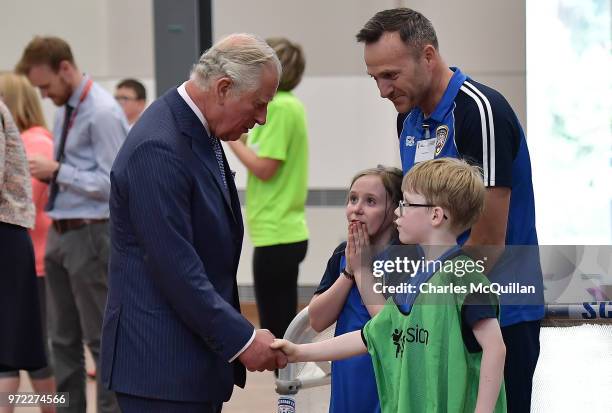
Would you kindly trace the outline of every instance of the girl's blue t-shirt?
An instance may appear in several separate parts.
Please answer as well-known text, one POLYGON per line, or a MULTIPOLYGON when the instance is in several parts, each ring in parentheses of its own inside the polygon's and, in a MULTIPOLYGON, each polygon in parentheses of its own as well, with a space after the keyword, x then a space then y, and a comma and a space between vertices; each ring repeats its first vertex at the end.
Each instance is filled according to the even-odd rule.
MULTIPOLYGON (((367 413, 380 412, 380 408, 375 377, 370 354, 365 354, 342 360, 332 362, 331 393, 329 412, 337 413, 352 412, 362 412, 367 413)), ((371 318, 361 299, 358 287, 354 283, 336 323, 335 336, 361 329, 371 318)), ((316 294, 320 294, 329 288, 337 279, 346 264, 344 253, 346 242, 337 247, 329 261, 324 275, 316 294)))

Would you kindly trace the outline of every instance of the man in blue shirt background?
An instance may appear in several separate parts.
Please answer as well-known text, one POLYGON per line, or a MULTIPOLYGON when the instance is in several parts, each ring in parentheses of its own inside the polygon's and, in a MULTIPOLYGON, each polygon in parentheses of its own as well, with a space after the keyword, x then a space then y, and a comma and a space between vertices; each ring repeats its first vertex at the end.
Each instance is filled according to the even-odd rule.
MULTIPOLYGON (((99 362, 101 328, 107 293, 107 275, 109 251, 109 225, 110 169, 120 147, 126 137, 128 125, 124 113, 112 95, 80 71, 76 65, 69 45, 62 39, 55 37, 36 37, 27 45, 16 70, 27 76, 32 84, 40 89, 42 96, 50 98, 59 109, 56 114, 53 130, 54 138, 54 160, 33 156, 29 160, 31 174, 38 179, 49 182, 50 192, 46 210, 53 221, 48 236, 45 264, 48 293, 49 330, 58 392, 70 392, 70 406, 61 411, 85 412, 86 408, 85 373, 83 343, 87 344, 97 366, 99 362)), ((104 389, 99 379, 97 412, 119 412, 114 392, 104 389)))
POLYGON ((536 247, 522 251, 531 255, 527 260, 523 254, 519 259, 512 249, 503 253, 504 245, 537 245, 534 202, 529 155, 523 131, 514 112, 502 95, 493 89, 475 82, 456 68, 449 68, 439 54, 437 37, 431 22, 421 14, 406 7, 379 12, 370 19, 357 35, 357 40, 366 44, 364 55, 368 73, 376 82, 382 97, 391 100, 399 114, 397 123, 402 164, 404 174, 416 163, 440 157, 456 157, 481 166, 487 190, 484 213, 469 232, 462 235, 459 240, 465 247, 480 246, 480 252, 487 251, 490 278, 496 282, 518 281, 535 286, 539 293, 526 301, 517 296, 502 296, 501 325, 507 352, 505 368, 505 381, 509 412, 529 412, 533 377, 539 354, 540 321, 544 314, 541 273, 536 247))

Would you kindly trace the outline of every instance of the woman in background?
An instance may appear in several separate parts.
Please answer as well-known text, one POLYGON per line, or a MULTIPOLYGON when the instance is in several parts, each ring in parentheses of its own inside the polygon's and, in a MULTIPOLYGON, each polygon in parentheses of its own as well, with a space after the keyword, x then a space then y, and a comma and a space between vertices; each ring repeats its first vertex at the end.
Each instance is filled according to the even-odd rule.
MULTIPOLYGON (((21 135, 27 157, 41 156, 47 158, 53 158, 53 143, 51 133, 47 130, 38 95, 25 76, 8 73, 1 73, 0 78, 0 95, 10 112, 21 135)), ((48 228, 51 221, 44 211, 48 196, 47 184, 32 177, 32 197, 36 213, 34 227, 29 232, 34 248, 35 264, 42 329, 42 335, 46 351, 48 349, 46 320, 45 279, 44 258, 48 228)), ((38 393, 55 391, 55 383, 51 368, 48 366, 38 370, 28 371, 34 390, 38 393)), ((5 391, 17 391, 19 384, 19 370, 0 372, 0 387, 5 391)), ((42 408, 42 412, 53 412, 54 408, 42 408)))
POLYGON ((254 246, 253 269, 255 292, 261 327, 268 329, 277 337, 282 337, 297 311, 297 282, 299 265, 306 255, 309 235, 305 217, 305 204, 307 195, 308 169, 308 141, 304 106, 291 92, 300 83, 305 66, 305 60, 300 46, 284 38, 272 38, 265 40, 275 51, 282 65, 282 73, 277 93, 268 106, 266 124, 255 127, 249 134, 246 146, 242 141, 228 142, 232 150, 249 171, 246 192, 246 212, 249 235, 254 246))

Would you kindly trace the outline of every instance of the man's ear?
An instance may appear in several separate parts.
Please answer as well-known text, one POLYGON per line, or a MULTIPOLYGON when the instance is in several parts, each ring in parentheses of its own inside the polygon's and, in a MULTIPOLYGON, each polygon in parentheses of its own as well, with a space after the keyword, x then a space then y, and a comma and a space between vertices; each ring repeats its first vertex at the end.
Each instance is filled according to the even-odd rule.
POLYGON ((424 58, 428 65, 431 65, 435 59, 437 52, 435 48, 430 44, 427 44, 423 49, 422 54, 423 58, 424 58))
POLYGON ((226 76, 217 79, 214 84, 215 86, 215 93, 219 103, 222 105, 227 99, 233 85, 232 79, 226 76))
POLYGON ((73 69, 73 67, 71 63, 67 60, 61 60, 59 64, 58 69, 56 73, 64 80, 68 80, 73 69))

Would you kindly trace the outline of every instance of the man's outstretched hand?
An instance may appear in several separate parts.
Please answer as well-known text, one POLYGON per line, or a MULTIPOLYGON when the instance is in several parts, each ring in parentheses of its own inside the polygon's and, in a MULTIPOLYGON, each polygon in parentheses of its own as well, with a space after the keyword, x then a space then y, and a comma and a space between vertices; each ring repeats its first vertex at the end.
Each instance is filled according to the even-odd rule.
POLYGON ((287 358, 281 350, 274 350, 269 346, 274 340, 274 335, 268 330, 260 329, 255 332, 255 339, 238 358, 249 371, 256 371, 273 370, 283 368, 287 365, 287 358))

